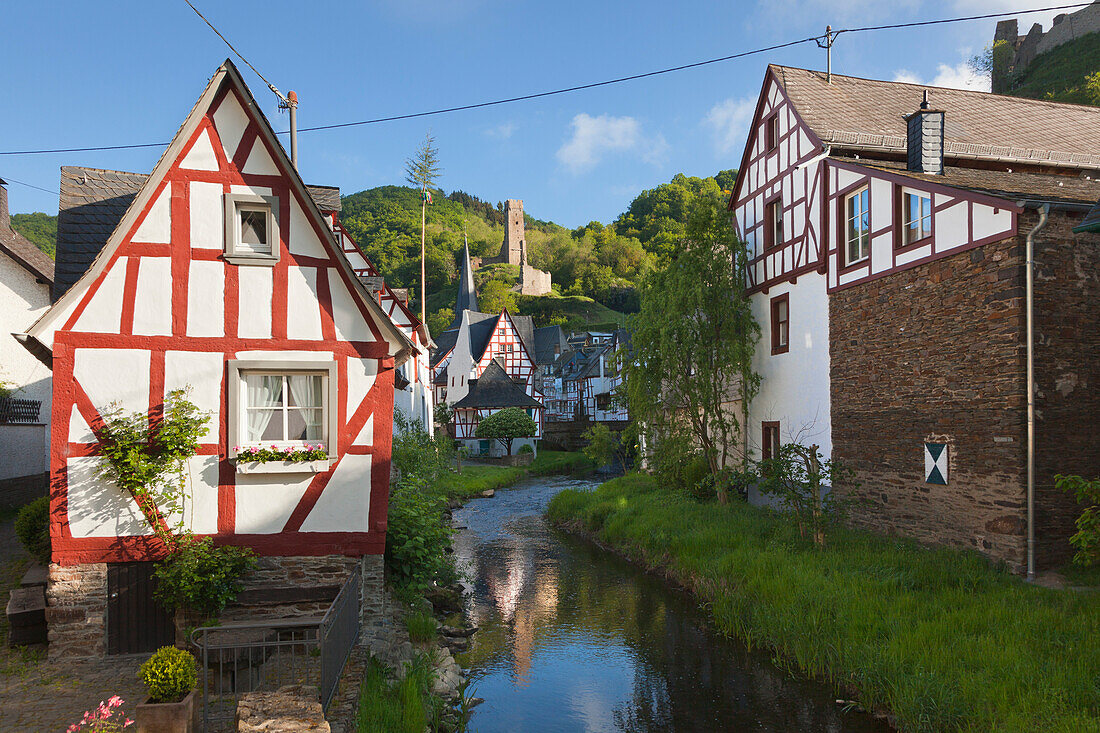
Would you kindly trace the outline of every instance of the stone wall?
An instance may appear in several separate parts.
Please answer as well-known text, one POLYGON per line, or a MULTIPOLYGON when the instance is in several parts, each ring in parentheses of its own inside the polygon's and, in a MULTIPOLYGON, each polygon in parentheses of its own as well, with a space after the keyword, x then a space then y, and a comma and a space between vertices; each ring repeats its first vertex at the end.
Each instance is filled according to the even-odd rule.
POLYGON ((106 649, 106 617, 107 565, 102 563, 71 566, 50 565, 46 592, 47 602, 46 615, 49 642, 48 655, 51 660, 65 658, 102 656, 106 649))
MULTIPOLYGON (((1092 33, 1100 32, 1100 0, 1095 0, 1092 4, 1072 13, 1065 13, 1056 15, 1051 26, 1044 34, 1041 24, 1035 22, 1025 36, 1018 36, 1018 23, 1016 19, 1000 21, 996 27, 994 41, 1004 40, 1013 46, 1013 55, 1010 62, 1011 71, 1020 72, 1033 62, 1035 58, 1073 40, 1092 33)), ((993 78, 994 89, 1000 88, 999 79, 993 78)))
POLYGON ((522 272, 520 293, 526 295, 535 295, 533 296, 545 295, 551 292, 552 277, 551 279, 551 273, 537 269, 526 264, 522 264, 522 272))
POLYGON ((922 541, 976 549, 1019 569, 1025 558, 1025 381, 1023 247, 1020 241, 1008 239, 831 294, 829 298, 833 456, 854 470, 858 488, 838 487, 840 492, 866 501, 851 508, 852 523, 876 531, 906 535, 922 541), (924 441, 949 444, 949 481, 947 486, 924 483, 924 441))
MULTIPOLYGON (((859 490, 839 490, 867 501, 850 511, 852 523, 878 531, 902 534, 923 541, 976 549, 1020 571, 1026 567, 1026 410, 1025 235, 1008 239, 839 292, 830 297, 831 356, 834 456, 854 470, 859 490), (947 486, 924 483, 923 441, 949 444, 949 481, 947 486)), ((1053 212, 1036 241, 1036 562, 1039 569, 1059 566, 1072 553, 1067 541, 1080 508, 1052 485, 1056 472, 1100 476, 1100 395, 1094 387, 1100 380, 1100 236, 1070 231, 1081 215, 1053 212)), ((1037 225, 1037 213, 1022 213, 1018 231, 1025 233, 1037 225)))
MULTIPOLYGON (((1095 477, 1100 476, 1100 299, 1100 234, 1074 234, 1071 227, 1080 222, 1081 215, 1052 212, 1044 229, 1035 237, 1036 283, 1035 293, 1036 442, 1036 560, 1039 567, 1052 567, 1067 562, 1073 552, 1067 537, 1074 532, 1073 522, 1082 509, 1071 497, 1053 488, 1054 474, 1069 473, 1095 477)), ((1021 232, 1034 226, 1033 218, 1021 223, 1021 232)))
MULTIPOLYGON (((380 554, 361 557, 330 556, 260 557, 257 569, 244 580, 242 591, 236 602, 227 607, 220 618, 224 621, 245 621, 270 618, 319 617, 327 611, 336 594, 352 573, 360 573, 360 608, 363 639, 369 639, 376 633, 383 617, 383 558, 380 554)), ((102 656, 106 653, 107 563, 69 566, 50 565, 46 617, 49 628, 49 655, 51 659, 102 656)))

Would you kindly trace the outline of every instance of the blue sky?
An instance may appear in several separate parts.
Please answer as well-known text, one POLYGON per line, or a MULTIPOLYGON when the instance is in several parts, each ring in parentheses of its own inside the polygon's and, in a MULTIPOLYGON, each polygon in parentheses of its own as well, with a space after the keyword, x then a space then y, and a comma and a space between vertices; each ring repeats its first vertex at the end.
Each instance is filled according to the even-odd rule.
MULTIPOLYGON (((302 127, 434 109, 553 89, 707 59, 821 33, 826 25, 849 27, 1032 8, 1050 4, 1033 0, 792 0, 624 2, 501 0, 378 0, 352 3, 231 0, 192 0, 250 61, 283 91, 298 91, 302 127)), ((403 181, 403 164, 430 128, 441 151, 444 190, 461 189, 490 201, 521 197, 529 214, 571 226, 614 219, 637 193, 682 172, 701 176, 738 165, 746 128, 767 62, 823 69, 825 53, 812 44, 619 85, 467 112, 330 131, 303 133, 299 141, 300 167, 307 182, 340 186, 344 193, 403 181)), ((0 151, 156 142, 169 140, 228 49, 181 0, 112 0, 94 3, 68 1, 8 4, 0 33, 0 81, 6 98, 0 108, 0 151)), ((841 35, 834 49, 835 73, 953 85, 975 84, 966 74, 965 59, 991 41, 996 21, 986 20, 931 28, 841 35)), ((12 212, 56 211, 59 166, 76 165, 149 172, 162 149, 150 149, 0 157, 0 178, 7 178, 12 212), (49 194, 13 181, 53 190, 49 194)), ((238 63, 277 130, 289 124, 262 82, 238 63)), ((1053 13, 1021 17, 1022 32, 1038 19, 1048 28, 1053 13)))

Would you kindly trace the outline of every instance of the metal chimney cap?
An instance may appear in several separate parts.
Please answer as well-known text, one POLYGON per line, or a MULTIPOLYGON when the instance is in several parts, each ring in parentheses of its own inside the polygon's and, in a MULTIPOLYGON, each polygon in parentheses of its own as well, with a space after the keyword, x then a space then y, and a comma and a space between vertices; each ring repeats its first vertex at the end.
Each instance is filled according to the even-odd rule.
POLYGON ((923 92, 923 97, 922 101, 920 105, 920 109, 925 110, 930 109, 929 97, 929 93, 926 88, 923 92))

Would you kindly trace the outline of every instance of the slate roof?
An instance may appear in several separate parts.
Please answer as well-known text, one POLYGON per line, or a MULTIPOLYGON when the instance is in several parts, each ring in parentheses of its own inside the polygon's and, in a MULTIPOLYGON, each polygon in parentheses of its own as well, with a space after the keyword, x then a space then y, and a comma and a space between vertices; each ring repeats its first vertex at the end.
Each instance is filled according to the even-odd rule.
POLYGON ((534 347, 535 353, 532 355, 537 365, 553 364, 560 355, 566 352, 568 345, 564 332, 559 325, 536 328, 534 334, 534 347), (557 353, 554 352, 557 346, 557 353))
MULTIPOLYGON (((63 166, 61 172, 56 267, 53 295, 55 301, 69 289, 89 267, 123 217, 148 175, 75 166, 63 166)), ((339 210, 339 189, 325 186, 306 186, 321 211, 339 210)))
MULTIPOLYGON (((25 269, 39 281, 48 285, 52 285, 54 277, 54 261, 31 242, 12 228, 0 226, 0 251, 25 269)), ((4 181, 0 180, 0 186, 4 181)))
POLYGON ((458 285, 455 308, 454 309, 455 319, 452 326, 457 328, 463 310, 478 311, 478 304, 476 290, 473 277, 473 272, 470 262, 468 245, 464 245, 463 254, 458 275, 458 285))
POLYGON ((455 409, 490 409, 514 407, 527 408, 542 408, 542 404, 526 393, 525 389, 510 378, 498 359, 494 359, 486 368, 479 379, 469 380, 469 393, 453 405, 455 409))
POLYGON ((1011 200, 1026 198, 1039 198, 1058 202, 1077 203, 1093 203, 1100 195, 1100 180, 1095 179, 1089 180, 1075 176, 1045 174, 1021 171, 994 170, 945 166, 943 174, 930 174, 908 171, 904 161, 883 161, 830 155, 832 159, 873 169, 881 170, 911 178, 984 193, 1011 200))
POLYGON ((945 111, 945 156, 980 159, 1081 168, 1100 168, 1100 108, 906 83, 872 80, 834 74, 828 83, 823 72, 773 65, 768 68, 775 74, 800 115, 822 141, 837 148, 902 153, 906 151, 906 116, 917 110, 926 89, 933 109, 945 111))

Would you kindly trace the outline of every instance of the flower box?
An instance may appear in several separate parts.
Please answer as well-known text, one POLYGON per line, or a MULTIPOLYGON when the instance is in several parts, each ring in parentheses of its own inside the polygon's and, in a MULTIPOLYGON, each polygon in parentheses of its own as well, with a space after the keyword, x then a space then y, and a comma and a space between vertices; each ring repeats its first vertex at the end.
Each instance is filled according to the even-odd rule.
POLYGON ((236 473, 241 474, 314 474, 326 471, 331 467, 332 459, 305 461, 249 461, 238 458, 236 464, 236 473))

